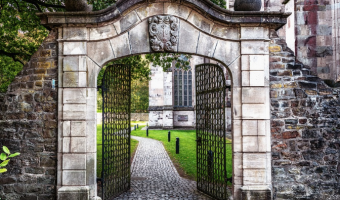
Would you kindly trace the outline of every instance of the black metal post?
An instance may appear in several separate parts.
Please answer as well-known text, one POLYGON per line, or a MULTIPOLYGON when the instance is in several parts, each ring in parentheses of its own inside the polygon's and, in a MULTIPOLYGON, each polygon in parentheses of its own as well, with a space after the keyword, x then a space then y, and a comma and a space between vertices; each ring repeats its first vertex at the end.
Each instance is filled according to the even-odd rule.
POLYGON ((168 142, 172 141, 171 140, 171 134, 169 130, 168 132, 168 142))
POLYGON ((139 126, 137 123, 137 128, 138 130, 139 126))
POLYGON ((179 138, 177 136, 176 141, 176 154, 179 154, 179 138))
POLYGON ((146 133, 147 138, 148 136, 148 128, 147 126, 146 133))
POLYGON ((136 130, 136 125, 134 125, 134 130, 136 130))

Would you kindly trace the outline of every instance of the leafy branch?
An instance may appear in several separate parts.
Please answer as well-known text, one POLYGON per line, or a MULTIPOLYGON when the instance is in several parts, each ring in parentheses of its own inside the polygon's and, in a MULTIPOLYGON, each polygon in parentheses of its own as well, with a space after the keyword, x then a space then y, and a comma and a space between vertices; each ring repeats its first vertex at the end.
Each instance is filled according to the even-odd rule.
POLYGON ((10 153, 9 149, 5 146, 3 146, 3 150, 4 152, 0 154, 0 161, 1 159, 2 163, 0 163, 0 173, 8 172, 7 171, 7 169, 2 167, 4 167, 7 166, 10 160, 9 158, 11 158, 19 155, 21 154, 17 152, 13 154, 10 153))
POLYGON ((58 5, 46 3, 41 1, 27 0, 22 0, 25 2, 30 3, 36 5, 38 4, 39 5, 47 7, 58 8, 63 8, 64 10, 65 6, 63 5, 58 5))
POLYGON ((10 53, 3 50, 0 50, 0 55, 4 55, 10 57, 15 61, 19 62, 23 65, 25 64, 20 60, 15 57, 22 54, 18 53, 10 53))

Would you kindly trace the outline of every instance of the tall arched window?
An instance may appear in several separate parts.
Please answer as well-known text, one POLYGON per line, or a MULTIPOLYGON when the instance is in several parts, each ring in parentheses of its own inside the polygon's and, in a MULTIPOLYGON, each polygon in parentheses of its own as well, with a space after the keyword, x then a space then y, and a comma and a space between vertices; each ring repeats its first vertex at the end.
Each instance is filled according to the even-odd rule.
POLYGON ((192 70, 190 66, 187 66, 190 68, 187 70, 185 70, 174 67, 173 69, 174 77, 173 82, 174 80, 174 107, 192 107, 192 70))

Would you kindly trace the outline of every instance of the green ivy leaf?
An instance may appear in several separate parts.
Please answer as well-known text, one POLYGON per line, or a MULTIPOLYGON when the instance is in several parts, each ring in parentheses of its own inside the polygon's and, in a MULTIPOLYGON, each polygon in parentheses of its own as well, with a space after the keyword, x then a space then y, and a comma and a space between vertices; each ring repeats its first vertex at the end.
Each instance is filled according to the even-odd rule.
POLYGON ((4 161, 5 159, 6 161, 7 157, 5 153, 1 153, 0 155, 0 159, 4 161))
POLYGON ((3 161, 0 165, 0 167, 5 167, 8 163, 10 160, 7 160, 3 161))
POLYGON ((20 153, 18 152, 15 153, 8 156, 10 158, 20 155, 20 153))
POLYGON ((0 170, 0 174, 1 173, 7 172, 7 169, 3 168, 1 168, 0 170))
POLYGON ((5 146, 3 146, 3 150, 6 154, 10 154, 10 153, 9 149, 5 146))

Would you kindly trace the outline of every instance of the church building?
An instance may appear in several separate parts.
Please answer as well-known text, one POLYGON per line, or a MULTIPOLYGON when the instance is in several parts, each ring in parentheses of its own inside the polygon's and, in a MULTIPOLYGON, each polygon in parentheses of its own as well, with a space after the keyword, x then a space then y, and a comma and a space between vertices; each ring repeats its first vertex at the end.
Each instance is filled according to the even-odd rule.
POLYGON ((162 67, 151 65, 151 79, 149 82, 149 129, 176 129, 180 128, 191 129, 195 128, 195 73, 195 66, 206 63, 211 63, 219 65, 223 70, 225 75, 227 88, 226 105, 226 119, 227 129, 230 130, 231 123, 230 110, 230 81, 230 77, 228 72, 224 66, 217 62, 209 59, 198 56, 192 56, 190 59, 190 64, 187 70, 176 68, 174 62, 171 69, 165 72, 164 72, 162 67))

